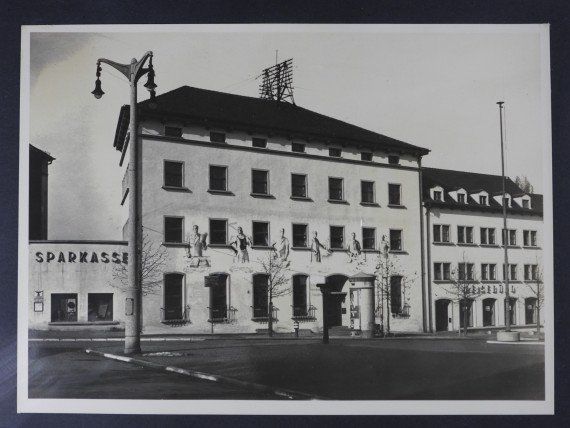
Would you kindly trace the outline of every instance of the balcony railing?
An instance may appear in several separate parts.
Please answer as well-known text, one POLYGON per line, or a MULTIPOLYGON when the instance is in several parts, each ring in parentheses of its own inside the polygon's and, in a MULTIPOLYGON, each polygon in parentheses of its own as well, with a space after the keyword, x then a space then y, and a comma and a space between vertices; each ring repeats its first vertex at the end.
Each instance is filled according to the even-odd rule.
POLYGON ((291 305, 293 314, 292 319, 298 321, 312 321, 316 319, 315 312, 316 314, 316 307, 312 305, 304 306, 295 306, 291 305))
POLYGON ((183 310, 177 309, 161 308, 161 322, 168 325, 175 326, 184 325, 190 323, 190 305, 186 305, 183 310))
MULTIPOLYGON (((259 322, 268 322, 269 320, 268 309, 265 307, 252 307, 252 321, 259 322)), ((274 322, 278 321, 277 315, 277 311, 279 310, 277 307, 273 306, 272 317, 272 321, 274 322)))
POLYGON ((216 323, 234 323, 236 320, 236 315, 237 309, 231 306, 227 307, 228 306, 221 306, 217 307, 208 307, 209 311, 209 317, 208 322, 213 324, 216 323))

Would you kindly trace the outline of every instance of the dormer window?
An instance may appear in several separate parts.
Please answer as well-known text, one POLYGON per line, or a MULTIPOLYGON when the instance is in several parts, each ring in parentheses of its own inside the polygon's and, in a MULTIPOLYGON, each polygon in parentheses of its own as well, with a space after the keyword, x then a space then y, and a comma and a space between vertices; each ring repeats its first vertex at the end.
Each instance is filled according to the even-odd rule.
POLYGON ((442 201, 442 192, 440 191, 434 191, 433 193, 433 197, 434 201, 442 201))
POLYGON ((530 201, 527 199, 523 199, 522 202, 522 207, 526 209, 530 208, 530 201))
POLYGON ((480 195, 479 198, 479 203, 482 205, 487 205, 488 203, 487 196, 485 195, 480 195))
POLYGON ((399 164, 400 159, 399 156, 395 155, 390 155, 389 154, 388 159, 389 164, 395 165, 399 164))
POLYGON ((465 204, 466 203, 465 194, 460 193, 460 194, 457 195, 457 199, 458 203, 463 204, 465 204))
POLYGON ((510 198, 507 196, 504 197, 504 202, 507 207, 510 207, 511 206, 510 202, 510 198))
POLYGON ((329 148, 329 156, 332 157, 341 157, 342 151, 340 148, 331 148, 333 147, 329 148))
POLYGON ((433 201, 442 202, 444 201, 444 190, 441 186, 437 185, 436 185, 430 189, 430 196, 433 201))

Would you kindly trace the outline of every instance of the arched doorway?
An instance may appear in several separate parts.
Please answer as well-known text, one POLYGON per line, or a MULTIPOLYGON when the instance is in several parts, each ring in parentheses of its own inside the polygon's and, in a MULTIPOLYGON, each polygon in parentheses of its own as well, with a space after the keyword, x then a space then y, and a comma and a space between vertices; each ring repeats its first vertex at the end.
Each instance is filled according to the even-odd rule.
POLYGON ((348 281, 348 277, 340 274, 337 274, 326 277, 325 282, 329 294, 324 311, 327 317, 329 327, 340 326, 342 325, 342 304, 346 297, 346 291, 342 291, 344 286, 348 281))
POLYGON ((525 301, 525 324, 536 324, 537 322, 537 298, 532 297, 530 298, 526 298, 525 301))
POLYGON ((506 298, 504 301, 505 311, 505 324, 506 326, 507 313, 509 312, 508 309, 510 309, 510 324, 515 326, 517 317, 516 314, 516 305, 517 299, 512 297, 510 299, 510 305, 506 298))
POLYGON ((467 327, 473 327, 473 299, 462 299, 459 301, 460 315, 460 328, 465 328, 465 323, 467 323, 467 327))
POLYGON ((435 301, 435 312, 436 318, 435 322, 436 326, 436 331, 449 331, 449 320, 450 322, 449 310, 451 301, 447 299, 440 299, 435 301))
POLYGON ((495 305, 496 299, 492 298, 487 298, 483 300, 483 326, 495 326, 495 305))

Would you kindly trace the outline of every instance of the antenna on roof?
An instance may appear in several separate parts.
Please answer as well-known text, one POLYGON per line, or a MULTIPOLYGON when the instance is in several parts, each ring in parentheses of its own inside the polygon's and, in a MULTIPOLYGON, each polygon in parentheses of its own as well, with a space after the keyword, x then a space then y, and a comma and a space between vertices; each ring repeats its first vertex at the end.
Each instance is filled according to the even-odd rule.
MULTIPOLYGON (((290 100, 291 103, 295 105, 293 94, 293 88, 292 84, 293 78, 293 70, 292 58, 267 68, 263 70, 261 75, 263 78, 260 87, 260 98, 279 101, 283 101, 290 100)), ((276 61, 278 53, 276 50, 276 61)))

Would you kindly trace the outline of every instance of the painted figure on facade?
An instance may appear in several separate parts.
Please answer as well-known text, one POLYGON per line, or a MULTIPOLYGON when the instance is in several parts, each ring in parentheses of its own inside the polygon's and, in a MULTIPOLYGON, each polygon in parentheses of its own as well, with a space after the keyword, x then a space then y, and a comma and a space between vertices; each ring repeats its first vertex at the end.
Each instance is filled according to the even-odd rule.
POLYGON ((361 254, 362 253, 361 246, 360 242, 356 239, 356 236, 354 232, 351 234, 352 238, 349 242, 347 250, 349 255, 349 262, 352 262, 356 260, 361 254))
POLYGON ((280 230, 281 234, 279 239, 276 243, 272 244, 275 251, 275 256, 283 261, 287 260, 290 252, 290 245, 288 240, 285 235, 285 231, 283 228, 280 230))
POLYGON ((188 240, 187 252, 187 256, 191 259, 192 266, 197 267, 202 263, 208 266, 210 265, 208 259, 204 256, 203 251, 207 249, 207 233, 201 234, 199 232, 199 228, 196 224, 193 227, 193 232, 190 236, 188 240))
POLYGON ((252 244, 251 238, 244 234, 242 227, 237 227, 237 233, 236 237, 232 240, 231 244, 234 249, 234 251, 238 258, 238 261, 241 261, 243 263, 249 262, 248 246, 251 246, 252 244))
POLYGON ((311 261, 321 262, 321 249, 325 250, 326 252, 330 251, 319 241, 316 230, 313 234, 313 238, 311 244, 311 261))

